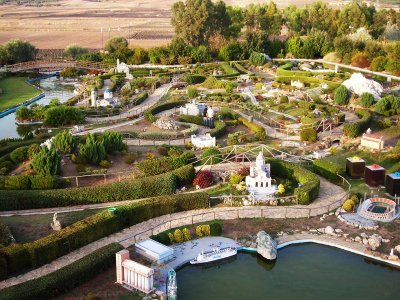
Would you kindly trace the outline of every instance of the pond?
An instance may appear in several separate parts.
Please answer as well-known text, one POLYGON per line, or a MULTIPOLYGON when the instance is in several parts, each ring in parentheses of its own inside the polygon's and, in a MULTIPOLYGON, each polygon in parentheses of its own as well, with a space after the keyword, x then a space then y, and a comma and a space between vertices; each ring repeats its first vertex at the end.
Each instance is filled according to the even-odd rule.
MULTIPOLYGON (((34 103, 44 105, 49 103, 52 99, 56 98, 63 102, 74 96, 73 89, 74 91, 74 84, 65 84, 60 82, 58 78, 54 76, 49 78, 38 80, 35 84, 44 90, 45 96, 34 103)), ((27 132, 35 128, 31 126, 17 126, 15 123, 15 112, 0 119, 0 139, 11 138, 18 138, 23 136, 27 132)))
POLYGON ((400 270, 380 264, 351 253, 327 246, 311 244, 301 244, 280 249, 275 263, 266 261, 255 254, 239 253, 236 259, 225 264, 203 267, 187 265, 177 272, 178 294, 178 299, 216 299, 220 300, 227 299, 361 299, 399 299, 400 291, 400 270))

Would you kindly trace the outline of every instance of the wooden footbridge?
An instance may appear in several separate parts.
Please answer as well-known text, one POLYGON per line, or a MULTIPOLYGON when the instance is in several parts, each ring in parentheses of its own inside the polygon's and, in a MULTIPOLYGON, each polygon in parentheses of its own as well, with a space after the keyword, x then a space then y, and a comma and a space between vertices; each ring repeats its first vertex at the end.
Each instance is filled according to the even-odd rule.
POLYGON ((24 62, 6 66, 6 71, 15 73, 18 72, 34 71, 49 72, 59 71, 68 68, 73 68, 105 72, 109 71, 115 65, 96 62, 76 61, 72 60, 53 59, 49 60, 39 60, 24 62))

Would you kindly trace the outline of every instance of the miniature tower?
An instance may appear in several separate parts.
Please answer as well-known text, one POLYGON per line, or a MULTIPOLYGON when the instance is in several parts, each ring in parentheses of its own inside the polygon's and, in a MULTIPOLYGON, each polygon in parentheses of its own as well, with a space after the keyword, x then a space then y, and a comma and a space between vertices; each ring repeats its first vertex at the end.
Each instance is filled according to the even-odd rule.
POLYGON ((97 90, 93 89, 92 88, 91 95, 91 105, 92 107, 96 107, 97 105, 97 97, 98 95, 97 90))

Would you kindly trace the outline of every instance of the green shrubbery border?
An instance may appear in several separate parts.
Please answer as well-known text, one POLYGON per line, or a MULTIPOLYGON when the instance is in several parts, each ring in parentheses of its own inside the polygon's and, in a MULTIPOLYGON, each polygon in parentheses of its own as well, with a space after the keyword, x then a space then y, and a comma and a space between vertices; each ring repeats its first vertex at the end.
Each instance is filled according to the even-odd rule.
POLYGON ((37 268, 90 243, 126 228, 157 217, 178 212, 191 210, 208 208, 209 202, 208 193, 194 193, 169 195, 138 201, 128 205, 118 207, 113 215, 106 211, 101 212, 77 222, 59 231, 33 242, 24 244, 13 244, 7 247, 0 248, 0 257, 5 257, 7 262, 8 275, 30 268, 37 268))
POLYGON ((344 124, 343 129, 345 135, 349 137, 354 138, 360 135, 368 129, 372 120, 372 115, 369 111, 363 110, 358 110, 357 109, 356 114, 360 119, 357 121, 350 123, 348 123, 344 124))
POLYGON ((115 263, 115 254, 124 248, 119 244, 113 243, 99 249, 88 255, 64 267, 42 277, 24 282, 4 289, 0 293, 0 299, 49 299, 63 292, 70 290, 75 287, 92 278, 115 263))
POLYGON ((296 76, 280 76, 276 77, 275 81, 285 83, 289 83, 293 80, 298 80, 304 83, 315 84, 320 84, 325 83, 328 85, 329 89, 335 89, 341 85, 338 83, 326 80, 320 79, 313 77, 294 75, 296 76))
MULTIPOLYGON (((26 190, 51 189, 63 188, 70 184, 68 180, 55 176, 30 175, 15 175, 11 176, 0 176, 0 190, 26 190)), ((1 195, 0 198, 1 201, 1 195)))
POLYGON ((338 175, 344 175, 345 171, 344 167, 334 162, 330 161, 326 159, 318 159, 313 161, 313 166, 312 170, 319 175, 331 181, 336 183, 340 182, 338 175))

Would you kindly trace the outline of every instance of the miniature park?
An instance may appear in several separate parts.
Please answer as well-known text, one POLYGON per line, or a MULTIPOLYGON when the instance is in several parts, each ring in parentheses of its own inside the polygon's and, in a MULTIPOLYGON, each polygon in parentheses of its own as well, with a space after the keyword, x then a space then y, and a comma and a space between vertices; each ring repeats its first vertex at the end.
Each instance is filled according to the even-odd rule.
MULTIPOLYGON (((325 292, 309 283, 321 282, 321 274, 328 273, 339 281, 322 283, 336 298, 393 299, 399 290, 396 283, 400 277, 400 107, 399 70, 373 69, 355 64, 360 55, 351 61, 294 57, 287 49, 294 49, 290 42, 277 56, 254 50, 246 57, 236 57, 226 49, 216 58, 201 59, 203 48, 175 61, 151 59, 135 64, 115 54, 130 51, 125 38, 116 37, 107 41, 105 52, 83 53, 83 57, 108 56, 103 62, 83 61, 74 57, 49 63, 39 60, 4 65, 0 76, 0 299, 110 299, 256 299, 268 293, 273 298, 294 298, 297 292, 311 299, 325 297, 325 292), (357 288, 365 283, 367 273, 375 282, 360 295, 357 288), (232 281, 238 287, 226 292, 220 287, 232 281), (287 280, 293 284, 291 295, 280 282, 287 280), (345 291, 336 291, 336 286, 346 286, 345 291), (353 271, 352 286, 347 282, 353 271)), ((364 27, 347 36, 361 40, 369 33, 364 27)), ((384 53, 393 60, 398 42, 384 53)), ((382 46, 376 41, 375 50, 382 46)))

